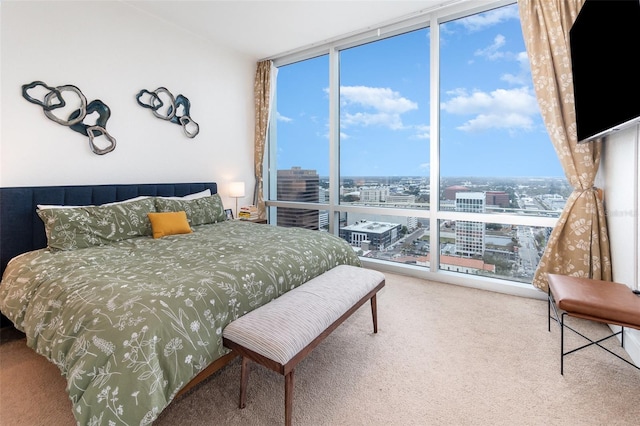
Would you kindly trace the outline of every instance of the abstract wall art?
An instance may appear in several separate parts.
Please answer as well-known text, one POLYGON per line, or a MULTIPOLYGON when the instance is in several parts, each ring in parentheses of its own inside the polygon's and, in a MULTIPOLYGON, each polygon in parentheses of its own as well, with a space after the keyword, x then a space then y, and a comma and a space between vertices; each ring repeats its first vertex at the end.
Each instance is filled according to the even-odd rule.
POLYGON ((56 87, 52 87, 41 81, 34 81, 22 86, 22 95, 29 102, 41 106, 46 117, 55 122, 65 126, 89 138, 89 146, 94 154, 103 155, 114 150, 116 146, 116 139, 107 132, 106 126, 111 114, 110 108, 105 103, 98 99, 88 102, 85 96, 78 87, 69 84, 56 87))
POLYGON ((190 117, 190 109, 191 107, 189 99, 181 94, 175 96, 168 90, 164 87, 160 87, 155 90, 151 91, 144 89, 140 90, 136 96, 136 99, 139 105, 152 111, 153 115, 161 119, 177 124, 181 125, 186 136, 193 139, 199 132, 199 125, 190 117))

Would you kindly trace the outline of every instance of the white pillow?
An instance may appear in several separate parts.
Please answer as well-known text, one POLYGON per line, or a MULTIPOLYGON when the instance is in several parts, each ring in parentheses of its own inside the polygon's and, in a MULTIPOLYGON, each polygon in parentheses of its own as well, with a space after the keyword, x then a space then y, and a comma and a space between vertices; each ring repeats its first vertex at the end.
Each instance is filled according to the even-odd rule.
POLYGON ((107 206, 114 205, 136 201, 144 199, 151 198, 150 196, 138 196, 132 198, 121 201, 116 202, 112 202, 103 204, 100 205, 104 206, 107 206))
POLYGON ((83 206, 63 205, 42 205, 38 204, 37 207, 38 209, 42 210, 49 209, 70 208, 76 208, 89 207, 87 206, 83 206))
MULTIPOLYGON (((76 206, 70 205, 37 205, 37 208, 41 210, 47 209, 62 208, 76 208, 91 207, 95 205, 76 206)), ((138 196, 125 200, 121 201, 102 204, 102 206, 107 206, 130 202, 148 198, 151 198, 148 196, 138 196)))
MULTIPOLYGON (((182 197, 160 197, 158 198, 171 199, 177 199, 190 200, 207 197, 212 195, 210 189, 207 189, 200 192, 195 193, 186 195, 182 197)), ((37 205, 37 208, 41 210, 55 208, 73 208, 90 207, 91 205, 82 206, 62 205, 37 205)), ((138 196, 126 200, 115 202, 107 203, 102 205, 106 206, 111 205, 115 205, 128 202, 135 201, 142 199, 149 198, 149 196, 138 196)))
POLYGON ((186 195, 181 197, 157 197, 160 198, 166 199, 181 200, 191 200, 195 199, 204 198, 212 195, 210 189, 206 189, 206 190, 199 192, 191 194, 186 195))

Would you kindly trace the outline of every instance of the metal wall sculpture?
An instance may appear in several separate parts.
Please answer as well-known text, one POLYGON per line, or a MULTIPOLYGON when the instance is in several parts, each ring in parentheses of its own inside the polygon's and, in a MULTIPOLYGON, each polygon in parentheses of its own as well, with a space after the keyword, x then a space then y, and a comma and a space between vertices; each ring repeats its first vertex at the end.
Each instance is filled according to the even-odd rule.
POLYGON ((181 94, 176 97, 164 87, 160 87, 154 91, 150 91, 143 89, 136 95, 136 99, 139 105, 145 108, 151 109, 153 114, 158 118, 181 125, 186 136, 193 139, 199 132, 199 125, 190 116, 190 100, 181 94))
POLYGON ((106 125, 111 113, 109 107, 100 100, 94 100, 89 103, 84 95, 76 86, 70 85, 51 87, 40 81, 36 81, 22 86, 22 95, 28 101, 42 107, 46 117, 54 121, 88 137, 91 150, 98 155, 103 155, 114 150, 116 146, 116 140, 106 131, 106 125), (85 123, 85 119, 94 113, 99 114, 94 124, 85 123), (96 139, 103 135, 107 142, 104 146, 100 146, 96 143, 96 139))

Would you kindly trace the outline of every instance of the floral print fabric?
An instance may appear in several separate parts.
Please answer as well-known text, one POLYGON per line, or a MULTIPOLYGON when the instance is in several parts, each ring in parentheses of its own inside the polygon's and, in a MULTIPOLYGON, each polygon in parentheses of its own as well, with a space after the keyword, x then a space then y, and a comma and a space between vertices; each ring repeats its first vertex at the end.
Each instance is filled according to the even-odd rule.
POLYGON ((38 209, 37 213, 44 223, 48 247, 52 249, 65 250, 72 250, 110 243, 136 237, 151 235, 152 229, 147 214, 156 210, 153 198, 144 198, 138 200, 97 206, 75 207, 61 207, 38 209))
POLYGON ((26 335, 29 346, 58 366, 68 383, 67 388, 78 425, 130 425, 151 424, 181 388, 213 361, 229 351, 222 345, 222 331, 229 322, 339 264, 361 265, 358 257, 346 242, 331 234, 296 228, 284 228, 239 221, 224 222, 194 227, 194 233, 153 239, 150 235, 72 251, 37 250, 16 257, 7 266, 0 288, 0 310, 26 335))
POLYGON ((568 181, 574 189, 550 237, 533 279, 533 285, 546 292, 548 288, 547 274, 551 273, 591 278, 606 281, 612 281, 612 269, 605 211, 600 190, 593 186, 600 162, 601 141, 578 144, 577 137, 569 38, 569 32, 585 0, 565 0, 559 1, 537 0, 522 0, 518 2, 524 39, 530 63, 535 92, 544 122, 568 181))
POLYGON ((185 211, 188 219, 191 226, 220 222, 226 220, 222 201, 218 193, 211 196, 190 200, 181 200, 162 198, 155 198, 155 204, 158 212, 172 212, 185 211))

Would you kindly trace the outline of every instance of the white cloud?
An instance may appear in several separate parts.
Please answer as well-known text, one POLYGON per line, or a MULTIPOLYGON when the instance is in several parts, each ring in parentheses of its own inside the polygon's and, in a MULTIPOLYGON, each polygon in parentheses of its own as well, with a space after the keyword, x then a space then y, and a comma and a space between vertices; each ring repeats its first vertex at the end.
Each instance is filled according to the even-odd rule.
POLYGON ((365 127, 378 125, 379 126, 387 127, 394 130, 398 130, 403 128, 402 122, 398 114, 380 113, 354 113, 356 114, 345 113, 341 120, 341 125, 347 127, 353 125, 359 125, 365 127))
POLYGON ((492 44, 483 49, 479 49, 473 54, 476 56, 486 57, 487 59, 492 60, 500 59, 505 57, 505 53, 500 50, 506 43, 506 39, 502 34, 496 35, 492 44))
POLYGON ((441 103, 442 110, 455 115, 471 115, 475 116, 457 128, 463 131, 471 132, 489 129, 519 129, 530 130, 533 126, 533 116, 538 113, 537 101, 530 89, 525 87, 514 89, 498 89, 489 93, 477 91, 470 94, 461 88, 449 93, 453 96, 449 101, 441 103))
POLYGON ((420 139, 430 139, 430 126, 426 125, 418 125, 413 127, 415 128, 416 132, 415 138, 420 139))
POLYGON ((346 126, 356 125, 365 126, 381 126, 396 130, 403 128, 401 114, 418 108, 418 104, 400 95, 399 93, 388 88, 384 88, 361 86, 342 86, 340 89, 340 96, 341 108, 344 114, 341 120, 341 125, 346 126))
POLYGON ((283 115, 278 112, 276 112, 277 121, 287 122, 291 122, 294 120, 291 118, 287 117, 283 115))
POLYGON ((500 79, 512 85, 523 85, 530 81, 530 70, 529 59, 526 51, 516 53, 501 50, 506 44, 506 39, 503 35, 499 34, 495 36, 492 44, 482 49, 478 49, 474 53, 475 56, 485 58, 490 61, 503 60, 517 62, 519 69, 517 74, 506 73, 501 76, 500 79))
POLYGON ((468 17, 454 21, 464 26, 468 30, 473 32, 481 30, 512 19, 519 19, 517 4, 512 6, 499 8, 483 13, 472 15, 468 17))
POLYGON ((530 74, 530 68, 528 54, 524 51, 515 55, 516 60, 519 64, 519 71, 516 75, 507 73, 501 76, 501 80, 502 80, 512 85, 520 85, 530 83, 531 79, 530 74))
POLYGON ((383 112, 400 114, 418 108, 418 104, 403 97, 398 93, 388 88, 382 88, 362 86, 341 86, 340 91, 341 99, 341 103, 348 105, 353 104, 383 112))
POLYGON ((529 130, 533 127, 533 121, 531 117, 518 113, 510 113, 508 114, 480 114, 475 118, 468 121, 461 126, 457 127, 459 130, 472 132, 489 129, 508 129, 510 130, 518 128, 529 130))

